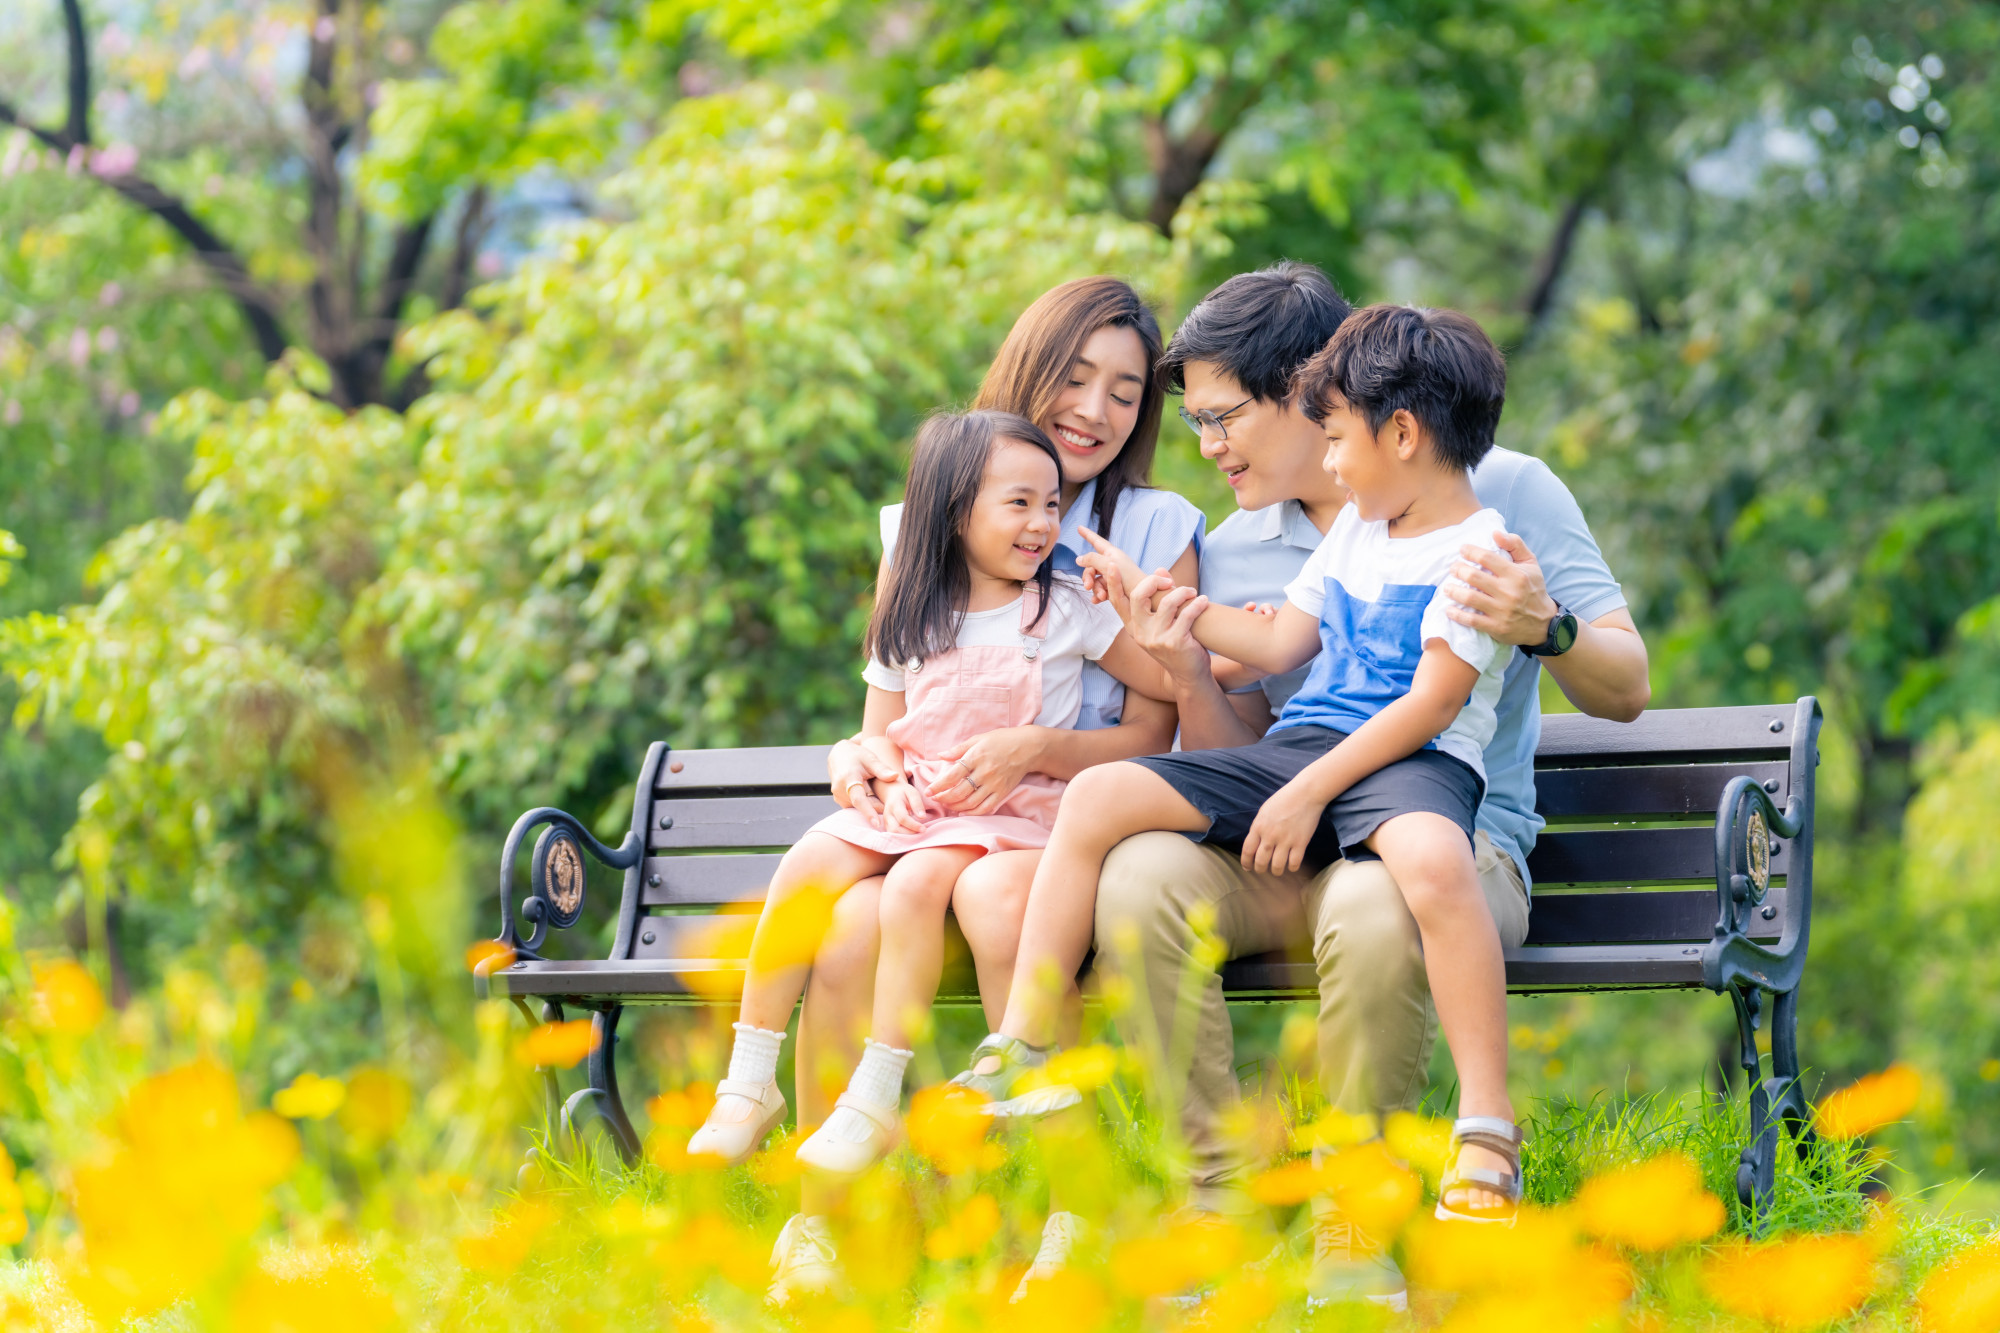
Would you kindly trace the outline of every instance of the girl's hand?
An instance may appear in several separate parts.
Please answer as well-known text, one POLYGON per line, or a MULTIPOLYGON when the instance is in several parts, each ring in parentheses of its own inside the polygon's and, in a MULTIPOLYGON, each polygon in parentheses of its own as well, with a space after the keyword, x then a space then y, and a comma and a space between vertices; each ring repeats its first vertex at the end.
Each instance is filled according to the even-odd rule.
POLYGON ((923 832, 924 801, 911 784, 900 779, 881 786, 883 813, 881 821, 877 826, 887 831, 923 832))
POLYGON ((833 796, 841 806, 860 810, 874 823, 882 815, 883 805, 877 793, 876 782, 893 782, 901 776, 900 771, 872 750, 850 738, 835 743, 828 754, 828 770, 833 796))
POLYGON ((1317 828, 1328 802, 1307 791, 1295 780, 1280 788, 1261 807, 1245 840, 1240 862, 1246 869, 1277 874, 1295 871, 1303 864, 1308 845, 1317 828))
POLYGON ((1019 784, 1024 776, 1035 769, 1042 754, 1041 729, 1031 725, 994 730, 944 751, 943 758, 954 762, 928 789, 926 795, 957 815, 990 815, 1019 784))

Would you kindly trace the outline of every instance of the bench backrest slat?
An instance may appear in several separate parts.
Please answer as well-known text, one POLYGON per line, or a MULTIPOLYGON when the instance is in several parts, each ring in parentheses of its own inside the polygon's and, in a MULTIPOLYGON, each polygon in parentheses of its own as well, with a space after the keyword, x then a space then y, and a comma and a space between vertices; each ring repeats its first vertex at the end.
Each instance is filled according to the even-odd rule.
POLYGON ((1682 762, 1767 761, 1786 759, 1791 751, 1794 706, 1789 704, 1649 711, 1631 723, 1608 722, 1578 714, 1545 715, 1537 755, 1537 768, 1606 766, 1627 763, 1653 765, 1682 762))
MULTIPOLYGON (((1543 831, 1528 859, 1531 878, 1536 885, 1643 884, 1713 881, 1715 874, 1714 837, 1712 825, 1628 830, 1543 831)), ((1783 876, 1789 857, 1783 843, 1770 859, 1773 876, 1783 876)))
POLYGON ((1545 820, 1608 818, 1620 819, 1713 816, 1728 780, 1745 773, 1765 785, 1781 808, 1788 798, 1789 767, 1782 761, 1756 763, 1657 765, 1605 768, 1539 769, 1536 778, 1536 810, 1545 820))

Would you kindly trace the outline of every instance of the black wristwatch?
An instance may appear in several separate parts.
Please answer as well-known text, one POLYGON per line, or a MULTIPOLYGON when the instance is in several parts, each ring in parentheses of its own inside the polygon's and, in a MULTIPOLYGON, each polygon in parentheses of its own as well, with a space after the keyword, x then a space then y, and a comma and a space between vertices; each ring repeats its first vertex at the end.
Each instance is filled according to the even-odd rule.
POLYGON ((1578 620, 1574 614, 1557 602, 1557 613, 1550 623, 1547 636, 1541 644, 1529 646, 1524 645, 1522 651, 1530 655, 1542 657, 1560 656, 1570 650, 1578 636, 1578 620))

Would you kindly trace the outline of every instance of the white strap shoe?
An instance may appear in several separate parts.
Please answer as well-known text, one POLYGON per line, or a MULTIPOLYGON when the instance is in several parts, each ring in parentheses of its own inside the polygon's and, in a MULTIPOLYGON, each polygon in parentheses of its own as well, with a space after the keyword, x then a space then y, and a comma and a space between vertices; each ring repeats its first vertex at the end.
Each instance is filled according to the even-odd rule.
MULTIPOLYGON (((847 1177, 859 1175, 887 1155, 898 1135, 899 1119, 897 1108, 880 1106, 844 1092, 836 1101, 836 1110, 844 1108, 857 1113, 868 1123, 867 1134, 858 1142, 832 1137, 825 1123, 802 1143, 796 1151, 796 1158, 801 1165, 828 1175, 847 1177)), ((835 1117, 829 1116, 828 1125, 835 1117)))
POLYGON ((1089 1225, 1078 1214, 1062 1211, 1053 1211, 1046 1220, 1039 1247, 1029 1268, 1023 1275, 1010 1299, 1010 1303, 1018 1303, 1027 1295, 1031 1283, 1050 1279, 1069 1265, 1072 1253, 1087 1231, 1089 1225))
POLYGON ((761 1086, 723 1078, 716 1086, 716 1101, 705 1122, 690 1139, 687 1148, 688 1155, 718 1158, 729 1165, 743 1161, 758 1149, 770 1132, 783 1121, 788 1105, 774 1080, 761 1086))

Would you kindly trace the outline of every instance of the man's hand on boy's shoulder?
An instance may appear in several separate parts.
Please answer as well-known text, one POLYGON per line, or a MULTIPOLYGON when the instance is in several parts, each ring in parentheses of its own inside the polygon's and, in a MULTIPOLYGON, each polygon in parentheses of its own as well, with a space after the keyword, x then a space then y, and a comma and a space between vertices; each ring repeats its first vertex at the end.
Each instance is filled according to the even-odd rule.
POLYGON ((1461 558, 1452 571, 1458 582, 1445 584, 1445 594, 1457 604, 1444 612, 1454 622, 1479 630, 1502 644, 1519 646, 1543 643, 1558 607, 1549 594, 1541 567, 1520 537, 1510 533, 1495 532, 1496 550, 1468 542, 1461 549, 1461 558))

